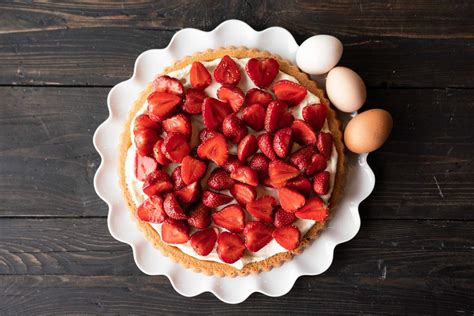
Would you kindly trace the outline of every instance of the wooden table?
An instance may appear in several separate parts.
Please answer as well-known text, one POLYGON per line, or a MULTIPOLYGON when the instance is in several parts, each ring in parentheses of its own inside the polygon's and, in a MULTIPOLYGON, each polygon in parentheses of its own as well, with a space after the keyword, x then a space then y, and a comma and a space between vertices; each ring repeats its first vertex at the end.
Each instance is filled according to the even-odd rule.
POLYGON ((367 313, 472 314, 474 310, 474 89, 474 4, 470 1, 387 1, 355 3, 348 2, 234 1, 223 3, 177 0, 145 3, 140 1, 114 4, 0 4, 0 314, 79 313, 139 313, 170 314, 179 312, 228 313, 367 313), (367 108, 380 107, 392 112, 395 123, 393 133, 384 147, 368 158, 378 180, 374 192, 361 206, 362 228, 354 240, 337 247, 333 265, 321 276, 300 278, 288 295, 277 299, 255 294, 242 304, 235 306, 223 304, 208 292, 193 298, 182 297, 173 290, 167 278, 146 276, 135 265, 130 247, 111 238, 107 228, 107 207, 94 192, 93 177, 100 160, 92 144, 93 131, 107 116, 106 97, 111 86, 131 76, 135 57, 146 49, 164 47, 176 31, 186 26, 210 30, 229 17, 244 20, 258 30, 277 24, 291 31, 299 43, 313 34, 326 33, 339 37, 346 46, 341 63, 359 72, 368 86, 367 108))

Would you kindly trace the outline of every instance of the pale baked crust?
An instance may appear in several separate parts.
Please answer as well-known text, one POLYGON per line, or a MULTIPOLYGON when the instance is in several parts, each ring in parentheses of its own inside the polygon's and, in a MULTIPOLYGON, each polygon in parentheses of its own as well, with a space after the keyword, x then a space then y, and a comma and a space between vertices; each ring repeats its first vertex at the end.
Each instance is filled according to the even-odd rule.
MULTIPOLYGON (((297 249, 288 252, 280 253, 261 261, 249 263, 239 270, 229 265, 211 261, 200 260, 186 254, 179 249, 163 242, 159 235, 149 223, 139 220, 136 214, 136 206, 126 185, 125 172, 125 163, 127 152, 131 144, 130 126, 133 118, 145 102, 152 89, 151 82, 141 93, 131 108, 121 138, 119 153, 119 166, 120 184, 132 216, 149 241, 165 255, 187 268, 210 275, 232 277, 267 271, 292 259, 294 255, 301 253, 318 235, 330 218, 323 222, 316 223, 305 235, 297 249)), ((336 117, 335 111, 330 108, 329 102, 324 95, 324 91, 318 88, 315 82, 310 79, 307 74, 303 73, 294 65, 278 56, 265 51, 240 47, 227 47, 197 53, 182 59, 164 70, 164 74, 183 68, 195 61, 211 61, 227 55, 238 58, 267 57, 272 57, 278 60, 281 71, 295 77, 303 86, 314 94, 329 108, 328 115, 328 124, 334 140, 334 144, 338 153, 337 169, 333 191, 329 203, 332 209, 342 195, 344 186, 345 164, 345 156, 340 123, 336 117)))

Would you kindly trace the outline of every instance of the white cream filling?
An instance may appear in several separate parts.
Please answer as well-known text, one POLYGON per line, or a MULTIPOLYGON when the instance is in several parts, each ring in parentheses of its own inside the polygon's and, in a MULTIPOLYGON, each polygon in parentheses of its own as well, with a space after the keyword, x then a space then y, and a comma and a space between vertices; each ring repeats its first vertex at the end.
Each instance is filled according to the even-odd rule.
MULTIPOLYGON (((136 205, 140 205, 147 197, 142 191, 143 182, 139 181, 135 175, 135 159, 136 149, 133 139, 133 123, 131 128, 132 145, 127 152, 125 171, 126 169, 126 180, 127 186, 136 205)), ((287 250, 280 246, 274 239, 257 252, 252 253, 246 250, 243 257, 234 263, 229 265, 241 270, 246 264, 253 262, 260 261, 287 250)), ((227 264, 219 259, 215 246, 209 255, 204 257, 195 253, 189 242, 182 244, 172 244, 185 253, 200 260, 205 260, 227 264)), ((334 145, 333 146, 332 153, 326 169, 330 174, 330 186, 328 194, 320 197, 327 202, 331 195, 334 185, 338 155, 334 145)), ((250 89, 256 87, 244 70, 248 59, 234 59, 240 65, 241 75, 241 79, 238 86, 244 93, 250 89)), ((308 91, 307 95, 303 101, 297 106, 290 108, 290 110, 296 119, 302 119, 302 111, 303 107, 309 104, 321 102, 318 97, 308 91)), ((193 128, 191 143, 193 146, 199 143, 199 131, 203 128, 202 115, 191 115, 193 128)), ((172 77, 180 79, 186 89, 191 87, 189 77, 190 64, 188 66, 167 74, 172 77)), ((294 223, 299 229, 303 237, 314 224, 316 221, 297 219, 294 223)), ((257 190, 259 198, 264 194, 268 194, 277 198, 277 190, 259 185, 257 190)), ((206 94, 216 99, 216 91, 221 85, 214 80, 205 90, 206 94)), ((295 78, 280 71, 274 82, 282 79, 298 82, 295 78)), ((220 59, 203 63, 209 71, 212 74, 220 59)), ((210 173, 217 166, 210 162, 207 174, 202 180, 203 188, 210 173)), ((161 224, 155 224, 151 223, 152 227, 161 235, 161 224)), ((136 116, 146 111, 147 105, 146 101, 142 108, 137 112, 136 116)), ((236 146, 232 144, 229 148, 229 152, 235 154, 236 152, 236 146)), ((327 120, 321 131, 329 132, 327 120)), ((296 151, 300 146, 294 144, 292 152, 296 151)), ((177 164, 173 164, 168 171, 171 171, 177 164)), ((216 227, 217 230, 223 231, 224 229, 216 227)), ((228 204, 236 203, 235 199, 228 204)))

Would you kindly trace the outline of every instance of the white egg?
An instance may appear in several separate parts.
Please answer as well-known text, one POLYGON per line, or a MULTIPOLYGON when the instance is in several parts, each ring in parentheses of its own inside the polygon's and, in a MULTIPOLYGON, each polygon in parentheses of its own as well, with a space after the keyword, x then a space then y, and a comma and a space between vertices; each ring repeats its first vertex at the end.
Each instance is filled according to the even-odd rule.
POLYGON ((308 74, 318 75, 326 73, 336 66, 342 56, 343 50, 343 45, 336 37, 329 35, 317 35, 309 38, 303 42, 297 51, 296 56, 296 60, 298 67, 308 74))
POLYGON ((326 80, 326 92, 332 104, 341 111, 349 113, 359 110, 366 100, 366 87, 363 81, 359 75, 349 68, 339 66, 332 69, 328 74, 326 80))

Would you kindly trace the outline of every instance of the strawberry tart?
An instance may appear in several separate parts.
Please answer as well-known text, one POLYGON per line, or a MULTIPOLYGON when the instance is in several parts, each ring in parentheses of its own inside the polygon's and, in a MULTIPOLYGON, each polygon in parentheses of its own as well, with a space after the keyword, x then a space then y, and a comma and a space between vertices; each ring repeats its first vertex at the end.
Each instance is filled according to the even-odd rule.
POLYGON ((220 276, 235 276, 266 271, 283 263, 304 250, 324 227, 340 197, 344 186, 344 150, 339 123, 322 92, 308 76, 291 63, 267 52, 252 49, 231 47, 205 51, 182 59, 157 76, 146 88, 131 107, 129 117, 122 136, 120 151, 120 180, 124 195, 133 216, 148 239, 165 254, 184 266, 203 273, 220 276))

